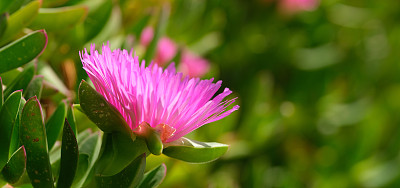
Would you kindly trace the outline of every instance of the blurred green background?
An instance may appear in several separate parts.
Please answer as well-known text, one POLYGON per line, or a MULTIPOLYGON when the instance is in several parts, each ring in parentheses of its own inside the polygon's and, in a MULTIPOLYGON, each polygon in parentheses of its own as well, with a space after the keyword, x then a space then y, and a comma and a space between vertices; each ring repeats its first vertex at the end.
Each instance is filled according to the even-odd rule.
MULTIPOLYGON (((164 157, 149 157, 150 168, 162 162, 167 164, 167 177, 160 187, 271 187, 400 187, 400 181, 400 116, 396 115, 400 107, 400 53, 396 52, 400 45, 400 1, 346 0, 299 1, 293 0, 210 0, 206 1, 194 0, 131 0, 43 0, 38 16, 28 27, 33 30, 45 28, 49 38, 46 50, 39 59, 42 75, 51 68, 64 84, 58 86, 65 96, 74 99, 80 79, 87 79, 87 75, 81 68, 78 52, 96 42, 97 47, 109 41, 112 48, 134 49, 140 58, 150 60, 154 55, 154 49, 140 45, 139 40, 143 28, 149 26, 155 29, 155 39, 165 35, 177 44, 179 51, 173 61, 179 64, 179 52, 187 48, 211 62, 211 70, 203 77, 223 80, 223 87, 229 87, 238 98, 239 111, 222 120, 206 125, 191 133, 189 137, 202 141, 214 141, 229 144, 231 149, 221 158, 209 164, 190 164, 164 157), (44 15, 52 10, 67 11, 76 10, 68 16, 59 17, 44 15), (300 6, 301 2, 314 2, 307 6, 300 6)), ((17 0, 16 8, 28 4, 31 0, 17 0)), ((50 112, 53 104, 58 102, 49 102, 43 106, 50 112)), ((78 129, 87 126, 77 120, 78 129)))

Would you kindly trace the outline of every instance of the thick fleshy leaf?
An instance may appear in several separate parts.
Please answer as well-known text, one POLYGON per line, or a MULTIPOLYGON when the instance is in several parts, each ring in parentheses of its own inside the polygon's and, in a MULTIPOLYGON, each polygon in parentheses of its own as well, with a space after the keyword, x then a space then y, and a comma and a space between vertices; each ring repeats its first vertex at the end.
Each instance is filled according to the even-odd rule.
MULTIPOLYGON (((5 13, 1 13, 1 10, 0 12, 0 38, 2 37, 7 27, 7 14, 5 13)), ((0 1, 3 2, 12 2, 10 1, 0 1)), ((1 4, 0 6, 1 8, 1 4)))
POLYGON ((31 61, 37 57, 42 53, 45 48, 47 44, 47 33, 43 30, 39 30, 31 33, 13 42, 8 45, 1 48, 0 51, 0 57, 1 61, 0 68, 0 73, 2 73, 14 69, 23 65, 31 61))
POLYGON ((21 73, 18 76, 12 83, 8 85, 6 89, 4 91, 4 97, 6 97, 10 95, 13 91, 20 90, 25 90, 29 84, 32 79, 34 75, 35 70, 33 66, 29 66, 21 73))
MULTIPOLYGON (((78 144, 79 146, 79 150, 78 167, 77 169, 75 178, 72 187, 82 187, 86 180, 98 157, 100 151, 101 143, 100 134, 96 133, 84 139, 78 144)), ((84 137, 80 135, 79 137, 84 137)))
POLYGON ((170 157, 184 161, 188 162, 197 163, 202 163, 212 161, 218 158, 224 154, 228 150, 228 145, 212 142, 201 142, 182 137, 179 139, 170 143, 164 148, 163 153, 164 154, 170 157))
POLYGON ((9 158, 9 151, 12 134, 14 124, 19 110, 21 98, 22 98, 22 91, 17 91, 13 93, 8 97, 0 111, 0 169, 2 169, 6 164, 9 158))
POLYGON ((38 13, 40 8, 41 4, 39 0, 36 0, 31 2, 14 13, 8 18, 6 30, 1 38, 0 42, 0 46, 2 46, 7 43, 11 41, 16 35, 20 33, 21 30, 31 23, 38 13))
POLYGON ((146 51, 145 57, 145 61, 147 62, 151 62, 151 60, 154 56, 156 51, 158 41, 163 34, 164 34, 166 29, 170 11, 169 8, 170 7, 164 6, 161 10, 156 28, 155 29, 154 35, 153 39, 149 45, 146 51))
POLYGON ((74 133, 72 129, 67 120, 66 118, 65 120, 62 139, 61 156, 60 169, 59 178, 56 186, 61 188, 64 187, 68 188, 72 185, 75 175, 77 169, 79 152, 78 151, 78 145, 75 134, 74 133))
POLYGON ((49 150, 50 149, 52 148, 60 134, 61 131, 64 123, 64 120, 67 114, 67 110, 66 103, 65 101, 61 101, 57 107, 57 108, 55 111, 48 120, 45 126, 46 130, 47 140, 49 150))
POLYGON ((92 39, 103 29, 107 22, 104 20, 108 20, 111 14, 112 10, 112 1, 103 1, 103 3, 96 8, 92 9, 89 13, 87 18, 84 23, 85 38, 86 42, 92 39))
POLYGON ((100 94, 90 86, 87 82, 83 80, 80 85, 78 93, 79 97, 80 105, 83 110, 90 120, 94 122, 101 130, 107 133, 116 132, 121 132, 124 134, 128 135, 133 138, 134 137, 132 131, 127 124, 122 116, 116 108, 111 104, 100 94))
POLYGON ((151 188, 158 187, 161 183, 165 177, 166 173, 166 166, 165 164, 161 164, 161 165, 153 169, 146 173, 138 186, 138 188, 151 188))
POLYGON ((96 174, 100 174, 106 176, 113 176, 121 171, 130 163, 142 153, 148 152, 144 139, 138 137, 133 141, 129 137, 124 135, 120 133, 105 133, 103 136, 103 143, 102 148, 100 152, 100 157, 96 165, 96 174))
POLYGON ((27 87, 27 88, 24 93, 24 97, 29 99, 30 98, 34 96, 37 96, 38 99, 40 99, 43 86, 43 76, 39 75, 35 76, 33 78, 27 87))
POLYGON ((136 187, 136 186, 140 181, 143 177, 146 163, 146 159, 145 154, 142 154, 134 160, 120 172, 116 174, 111 176, 107 176, 99 174, 96 174, 95 177, 97 187, 104 188, 125 187, 136 187))
POLYGON ((21 177, 25 171, 26 161, 26 155, 24 146, 21 146, 11 157, 9 161, 7 162, 6 166, 2 169, 1 173, 4 178, 8 183, 13 184, 17 182, 21 177))
POLYGON ((20 119, 22 111, 23 108, 26 102, 26 100, 22 97, 21 99, 19 108, 16 120, 13 127, 12 136, 10 142, 9 156, 10 156, 18 149, 23 145, 20 142, 20 136, 19 138, 20 133, 19 133, 21 121, 20 119))
POLYGON ((72 7, 50 8, 41 8, 38 14, 30 26, 30 28, 39 29, 43 28, 49 31, 57 31, 64 30, 70 28, 83 21, 86 16, 88 11, 87 7, 83 6, 74 6, 72 7))
POLYGON ((22 144, 24 145, 26 150, 27 160, 26 169, 30 179, 31 183, 34 187, 41 187, 45 188, 50 187, 54 187, 51 165, 50 164, 48 150, 45 127, 44 126, 41 107, 39 102, 36 97, 31 97, 26 103, 22 111, 21 118, 21 125, 20 129, 21 139, 22 144))
MULTIPOLYGON (((66 117, 70 125, 70 126, 73 131, 76 136, 77 134, 77 129, 75 117, 73 110, 73 106, 71 105, 69 105, 67 112, 67 117, 66 117)), ((78 141, 78 138, 77 139, 78 141)))

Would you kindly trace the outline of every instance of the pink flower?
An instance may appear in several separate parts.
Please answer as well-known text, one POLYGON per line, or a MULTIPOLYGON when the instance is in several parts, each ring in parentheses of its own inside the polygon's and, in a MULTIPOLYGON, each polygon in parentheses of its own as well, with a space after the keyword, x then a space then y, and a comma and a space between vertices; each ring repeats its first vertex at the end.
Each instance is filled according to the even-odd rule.
MULTIPOLYGON (((166 37, 161 37, 158 42, 157 47, 155 54, 155 57, 154 61, 161 66, 163 66, 173 59, 172 58, 176 55, 177 51, 177 47, 175 43, 170 39, 166 37)), ((147 27, 143 29, 140 39, 140 43, 144 46, 147 47, 153 39, 154 35, 154 31, 152 27, 147 27)))
POLYGON ((140 39, 140 43, 144 46, 148 46, 152 40, 154 36, 154 32, 152 28, 151 27, 148 27, 144 28, 141 34, 140 39))
POLYGON ((190 77, 200 77, 207 73, 208 72, 210 68, 210 64, 207 60, 188 51, 183 51, 182 54, 181 63, 179 64, 178 71, 184 73, 182 74, 187 75, 190 77))
POLYGON ((171 61, 177 52, 177 48, 175 43, 170 39, 166 37, 162 37, 158 42, 157 48, 155 56, 155 63, 160 64, 158 65, 163 66, 166 64, 170 61, 171 61))
POLYGON ((139 64, 138 56, 132 57, 132 50, 129 54, 128 51, 119 49, 111 51, 108 45, 103 45, 101 54, 96 50, 94 45, 91 45, 90 56, 85 49, 80 55, 83 66, 93 83, 97 91, 105 97, 105 99, 117 108, 133 131, 142 123, 147 123, 161 133, 161 138, 163 142, 171 142, 183 136, 205 124, 213 122, 223 118, 227 116, 240 107, 237 105, 227 109, 237 99, 222 100, 232 92, 227 88, 221 93, 213 97, 221 86, 222 80, 213 84, 213 79, 207 80, 201 80, 198 78, 183 77, 182 73, 175 73, 174 63, 164 70, 156 64, 152 64, 146 68, 144 60, 139 64))
POLYGON ((319 2, 319 0, 280 0, 280 7, 284 13, 291 14, 296 13, 302 11, 309 11, 313 10, 318 6, 319 2))

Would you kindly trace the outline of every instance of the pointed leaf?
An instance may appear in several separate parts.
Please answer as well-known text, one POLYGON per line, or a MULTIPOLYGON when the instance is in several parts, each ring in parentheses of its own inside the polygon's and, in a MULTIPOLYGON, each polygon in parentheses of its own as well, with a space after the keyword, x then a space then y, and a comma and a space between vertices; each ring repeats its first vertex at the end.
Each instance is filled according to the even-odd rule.
POLYGON ((161 183, 165 177, 166 173, 166 166, 165 164, 161 164, 161 165, 151 170, 145 174, 142 180, 138 186, 138 188, 151 188, 158 187, 161 183))
POLYGON ((6 30, 3 35, 0 41, 0 46, 2 46, 7 43, 11 41, 13 38, 15 36, 24 28, 31 23, 37 14, 41 5, 39 0, 36 0, 31 2, 14 13, 9 17, 6 30))
POLYGON ((13 184, 17 182, 22 176, 25 171, 26 161, 26 155, 24 146, 21 146, 11 157, 4 168, 3 168, 1 172, 3 176, 8 183, 13 184))
POLYGON ((71 7, 51 8, 40 8, 39 13, 34 20, 30 26, 30 28, 39 29, 43 28, 49 31, 57 31, 64 30, 70 28, 83 21, 86 16, 88 11, 87 7, 83 6, 75 6, 71 7))
POLYGON ((9 156, 10 156, 18 149, 23 145, 20 142, 19 132, 20 128, 21 121, 20 119, 23 107, 25 105, 26 101, 22 96, 20 103, 19 109, 18 111, 16 120, 13 127, 12 135, 10 143, 9 156))
POLYGON ((66 102, 65 101, 61 101, 57 107, 57 108, 55 111, 48 120, 45 127, 46 129, 47 140, 48 148, 51 149, 54 145, 56 141, 59 136, 64 123, 64 120, 66 116, 67 112, 66 102))
POLYGON ((34 75, 34 68, 33 66, 29 66, 9 85, 7 87, 4 92, 4 96, 6 97, 12 93, 13 91, 20 90, 25 90, 27 86, 28 86, 34 75))
POLYGON ((27 87, 26 92, 25 90, 24 97, 26 98, 30 98, 34 96, 37 96, 38 99, 40 99, 43 86, 43 76, 39 75, 36 76, 35 75, 27 87))
MULTIPOLYGON (((67 119, 75 135, 77 135, 77 127, 75 121, 76 123, 75 116, 73 110, 73 106, 71 105, 69 105, 69 107, 67 111, 67 119)), ((79 141, 78 137, 77 140, 79 141)))
POLYGON ((182 137, 182 138, 170 143, 164 149, 162 153, 170 157, 184 161, 188 162, 197 163, 201 163, 213 161, 223 155, 228 149, 228 145, 212 142, 201 142, 182 137))
POLYGON ((57 184, 57 187, 61 187, 60 188, 64 187, 68 188, 72 185, 75 175, 77 169, 78 161, 78 144, 74 133, 72 129, 67 120, 66 118, 65 120, 62 139, 61 156, 61 161, 59 177, 57 184))
POLYGON ((101 143, 100 135, 97 133, 95 133, 78 144, 79 146, 79 156, 78 167, 74 181, 72 187, 82 187, 82 186, 85 182, 95 163, 98 157, 100 151, 101 143))
POLYGON ((27 162, 26 169, 32 184, 35 187, 41 187, 45 188, 50 187, 54 187, 53 181, 52 172, 49 159, 47 143, 45 127, 44 126, 41 107, 39 102, 36 97, 31 97, 26 103, 22 111, 21 118, 21 125, 20 129, 21 139, 22 144, 25 146, 27 157, 27 162))
POLYGON ((2 169, 6 164, 9 158, 9 153, 10 145, 12 134, 13 127, 15 123, 19 109, 22 96, 22 91, 17 91, 13 93, 8 97, 0 111, 0 169, 2 169))
POLYGON ((31 61, 37 57, 42 53, 45 48, 47 44, 47 33, 43 30, 39 30, 28 34, 21 38, 8 45, 1 48, 0 51, 0 57, 1 61, 0 68, 0 73, 2 73, 14 69, 23 65, 31 61))
POLYGON ((132 137, 133 137, 132 131, 127 124, 122 116, 116 108, 111 104, 100 94, 90 86, 87 82, 83 80, 80 85, 78 93, 79 97, 80 105, 83 110, 90 120, 94 122, 101 130, 107 133, 116 132, 121 132, 132 137))
POLYGON ((125 187, 135 187, 140 181, 143 177, 144 172, 145 168, 146 160, 145 154, 143 154, 134 160, 125 168, 120 172, 119 173, 112 176, 105 176, 100 174, 96 174, 95 177, 97 187, 104 188, 125 187))

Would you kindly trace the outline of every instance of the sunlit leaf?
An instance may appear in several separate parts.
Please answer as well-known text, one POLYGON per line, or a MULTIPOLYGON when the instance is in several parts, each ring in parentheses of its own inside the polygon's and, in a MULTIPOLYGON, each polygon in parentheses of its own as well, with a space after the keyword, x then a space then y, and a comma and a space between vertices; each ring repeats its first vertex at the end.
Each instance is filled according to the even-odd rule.
POLYGON ((17 114, 17 118, 16 119, 13 127, 12 136, 10 142, 9 156, 10 156, 18 149, 22 146, 20 142, 20 127, 21 121, 20 119, 23 107, 25 105, 26 101, 22 96, 19 106, 19 109, 17 114))
POLYGON ((31 2, 14 13, 8 18, 6 31, 5 31, 3 35, 0 39, 0 46, 1 46, 9 42, 25 27, 30 24, 38 13, 39 9, 41 5, 39 0, 36 0, 31 2))
POLYGON ((218 158, 224 154, 228 150, 228 145, 212 142, 201 142, 192 140, 183 137, 179 139, 167 144, 170 144, 164 148, 163 153, 164 154, 170 157, 184 161, 188 162, 197 163, 202 163, 212 161, 218 158))
POLYGON ((19 109, 22 96, 22 91, 17 91, 13 93, 8 97, 0 111, 0 169, 2 169, 7 162, 9 158, 9 152, 11 139, 12 135, 13 127, 15 123, 19 109))
POLYGON ((57 108, 53 114, 51 115, 46 124, 45 129, 46 127, 46 132, 47 138, 48 148, 51 149, 59 136, 64 123, 64 119, 65 119, 67 113, 67 109, 65 101, 61 101, 57 107, 57 108))
POLYGON ((124 187, 135 187, 140 181, 143 177, 144 172, 145 168, 146 160, 145 154, 143 154, 134 160, 120 172, 114 175, 110 176, 108 176, 100 174, 96 174, 95 178, 97 187, 105 188, 124 187))
POLYGON ((49 8, 40 8, 39 13, 34 20, 30 26, 30 27, 35 29, 39 29, 43 28, 49 31, 55 31, 64 30, 70 28, 83 21, 87 14, 87 7, 83 6, 75 6, 71 7, 49 8))
POLYGON ((26 161, 26 155, 24 146, 22 146, 14 153, 13 154, 10 159, 7 163, 5 167, 1 170, 2 175, 8 183, 13 184, 17 182, 21 177, 25 171, 26 161))
POLYGON ((3 87, 3 85, 1 77, 0 78, 0 110, 4 102, 3 89, 2 85, 3 87))
POLYGON ((116 132, 121 132, 133 138, 133 133, 118 110, 111 104, 100 94, 89 85, 86 81, 82 81, 79 88, 78 94, 81 108, 83 109, 85 113, 89 118, 92 121, 103 131, 107 133, 116 132))
POLYGON ((165 177, 166 173, 166 165, 164 164, 162 164, 157 167, 153 169, 146 173, 138 186, 138 188, 151 188, 158 187, 161 183, 165 177))
POLYGON ((21 139, 22 144, 24 145, 26 150, 27 160, 26 169, 29 176, 31 182, 34 187, 54 187, 53 180, 52 171, 49 159, 47 143, 45 127, 44 126, 41 107, 39 102, 36 97, 31 97, 26 103, 22 111, 21 118, 21 125, 20 129, 21 139))
POLYGON ((62 139, 61 156, 60 169, 59 178, 57 183, 57 187, 67 187, 65 188, 71 187, 72 184, 74 179, 77 168, 78 162, 78 156, 79 154, 78 149, 78 145, 75 134, 74 133, 72 129, 67 120, 65 120, 62 139))
POLYGON ((0 59, 2 60, 0 63, 0 73, 2 73, 14 69, 23 65, 31 61, 37 57, 42 53, 45 48, 47 44, 47 33, 43 30, 39 30, 31 33, 19 39, 8 45, 1 48, 0 51, 0 59))

